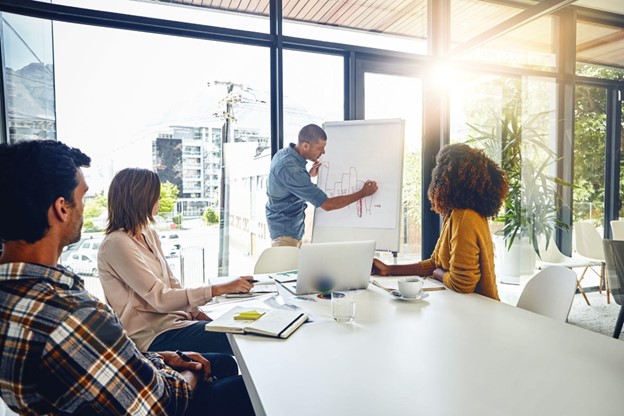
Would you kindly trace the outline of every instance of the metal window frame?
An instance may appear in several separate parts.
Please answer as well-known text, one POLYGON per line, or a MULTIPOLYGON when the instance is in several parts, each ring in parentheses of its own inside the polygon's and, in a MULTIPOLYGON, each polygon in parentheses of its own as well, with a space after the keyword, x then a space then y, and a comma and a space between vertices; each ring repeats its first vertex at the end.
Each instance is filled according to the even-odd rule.
MULTIPOLYGON (((449 52, 450 0, 428 0, 428 35, 429 51, 427 55, 418 55, 338 43, 284 36, 282 32, 282 0, 270 0, 269 33, 263 33, 87 9, 29 0, 25 1, 0 0, 0 11, 57 21, 95 26, 242 44, 269 48, 271 59, 271 146, 273 155, 283 144, 283 50, 288 49, 344 56, 344 116, 346 120, 361 118, 363 114, 364 85, 359 75, 368 62, 381 61, 402 65, 420 66, 432 62, 449 52)), ((573 126, 574 86, 579 84, 602 86, 611 91, 624 91, 624 81, 607 80, 578 76, 569 67, 575 68, 574 37, 569 36, 577 20, 592 21, 624 28, 624 16, 570 6, 554 13, 567 21, 566 28, 560 30, 556 53, 559 59, 556 71, 542 71, 523 68, 507 67, 475 62, 458 64, 459 68, 489 74, 521 76, 539 76, 554 79, 559 83, 558 110, 560 119, 567 120, 559 123, 558 150, 561 155, 573 159, 573 126)), ((423 99, 428 105, 424 106, 423 157, 423 215, 422 222, 423 258, 427 258, 432 251, 439 235, 440 225, 439 216, 430 211, 425 189, 430 180, 435 156, 440 148, 449 141, 449 100, 430 88, 424 79, 423 99)), ((609 135, 619 140, 617 132, 621 130, 621 102, 612 98, 618 95, 614 92, 609 101, 609 135)), ((0 72, 0 143, 9 140, 4 90, 4 74, 0 72)), ((506 0, 490 0, 502 4, 530 9, 535 2, 506 0)), ((558 170, 565 180, 572 171, 572 160, 563 160, 558 170)), ((613 186, 619 170, 619 163, 609 167, 608 185, 613 186)), ((570 246, 571 236, 559 233, 558 238, 565 248, 570 246)), ((615 142, 609 145, 611 158, 619 154, 615 142)), ((617 214, 613 209, 617 201, 611 196, 609 216, 617 214)), ((462 47, 469 48, 484 41, 483 36, 462 47)), ((571 222, 571 213, 562 212, 560 218, 571 222)), ((534 18, 537 13, 525 12, 526 22, 534 18)), ((555 7, 565 4, 563 0, 547 2, 555 7)), ((514 21, 513 25, 522 25, 523 21, 514 21)), ((0 64, 4 63, 0 48, 0 64)))

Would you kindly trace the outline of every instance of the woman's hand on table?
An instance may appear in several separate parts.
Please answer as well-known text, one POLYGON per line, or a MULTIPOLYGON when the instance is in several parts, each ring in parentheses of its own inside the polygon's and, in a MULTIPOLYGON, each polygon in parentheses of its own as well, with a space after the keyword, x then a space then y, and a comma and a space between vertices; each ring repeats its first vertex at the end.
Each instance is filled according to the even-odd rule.
POLYGON ((391 273, 391 266, 387 265, 379 260, 375 258, 374 257, 372 267, 371 274, 375 275, 384 276, 389 276, 391 273))
POLYGON ((229 293, 246 293, 250 291, 254 286, 252 282, 254 278, 251 276, 243 276, 226 283, 213 285, 212 288, 212 296, 218 296, 229 293))

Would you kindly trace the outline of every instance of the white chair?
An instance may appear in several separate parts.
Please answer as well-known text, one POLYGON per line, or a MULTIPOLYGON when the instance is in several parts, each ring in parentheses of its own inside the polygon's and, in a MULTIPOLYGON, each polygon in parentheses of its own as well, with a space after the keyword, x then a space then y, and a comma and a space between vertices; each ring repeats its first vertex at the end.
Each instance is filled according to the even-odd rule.
POLYGON ((564 322, 566 321, 576 292, 577 283, 576 274, 573 270, 562 266, 549 266, 538 272, 532 279, 528 281, 518 300, 517 307, 537 313, 564 322))
POLYGON ((537 264, 539 269, 542 269, 549 266, 563 266, 571 269, 583 267, 584 269, 580 277, 577 278, 577 287, 579 291, 588 305, 591 306, 586 294, 581 285, 581 282, 587 270, 591 266, 599 266, 601 262, 592 260, 585 258, 575 258, 567 256, 559 250, 554 240, 551 238, 547 248, 546 246, 544 237, 539 239, 539 246, 541 259, 538 258, 537 264))
POLYGON ((280 246, 278 247, 271 247, 266 249, 262 252, 255 265, 254 270, 254 274, 278 272, 297 269, 298 265, 299 252, 299 248, 290 246, 280 246))
POLYGON ((624 240, 624 221, 622 220, 614 220, 610 222, 612 234, 612 239, 615 240, 624 240))
POLYGON ((587 221, 581 221, 574 224, 575 244, 577 253, 583 257, 600 263, 600 273, 599 292, 602 293, 602 287, 606 284, 607 303, 610 303, 609 283, 605 278, 605 259, 602 240, 603 238, 593 224, 587 221))

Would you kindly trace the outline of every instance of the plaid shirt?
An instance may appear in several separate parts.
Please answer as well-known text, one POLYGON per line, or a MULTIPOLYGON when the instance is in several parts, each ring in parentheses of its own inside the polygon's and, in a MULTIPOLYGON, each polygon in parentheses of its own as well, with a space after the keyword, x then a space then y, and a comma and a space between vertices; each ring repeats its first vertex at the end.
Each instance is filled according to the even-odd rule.
POLYGON ((105 415, 180 415, 184 413, 191 396, 189 386, 180 374, 165 366, 161 356, 157 354, 142 354, 127 336, 113 311, 88 293, 79 277, 61 267, 56 268, 26 263, 0 264, 0 395, 11 408, 23 415, 62 414, 105 415))

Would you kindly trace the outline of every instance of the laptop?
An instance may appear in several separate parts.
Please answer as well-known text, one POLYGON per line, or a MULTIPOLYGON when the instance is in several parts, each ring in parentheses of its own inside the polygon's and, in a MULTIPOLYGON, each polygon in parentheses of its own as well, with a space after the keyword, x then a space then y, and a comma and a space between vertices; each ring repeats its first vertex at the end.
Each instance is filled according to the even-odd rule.
POLYGON ((320 293, 319 280, 329 281, 328 289, 337 290, 363 289, 367 287, 370 279, 372 262, 374 256, 375 246, 375 240, 361 241, 305 244, 300 248, 296 281, 292 282, 293 276, 285 273, 281 277, 287 276, 291 279, 275 279, 282 282, 283 286, 292 293, 298 295, 316 293, 320 293))

